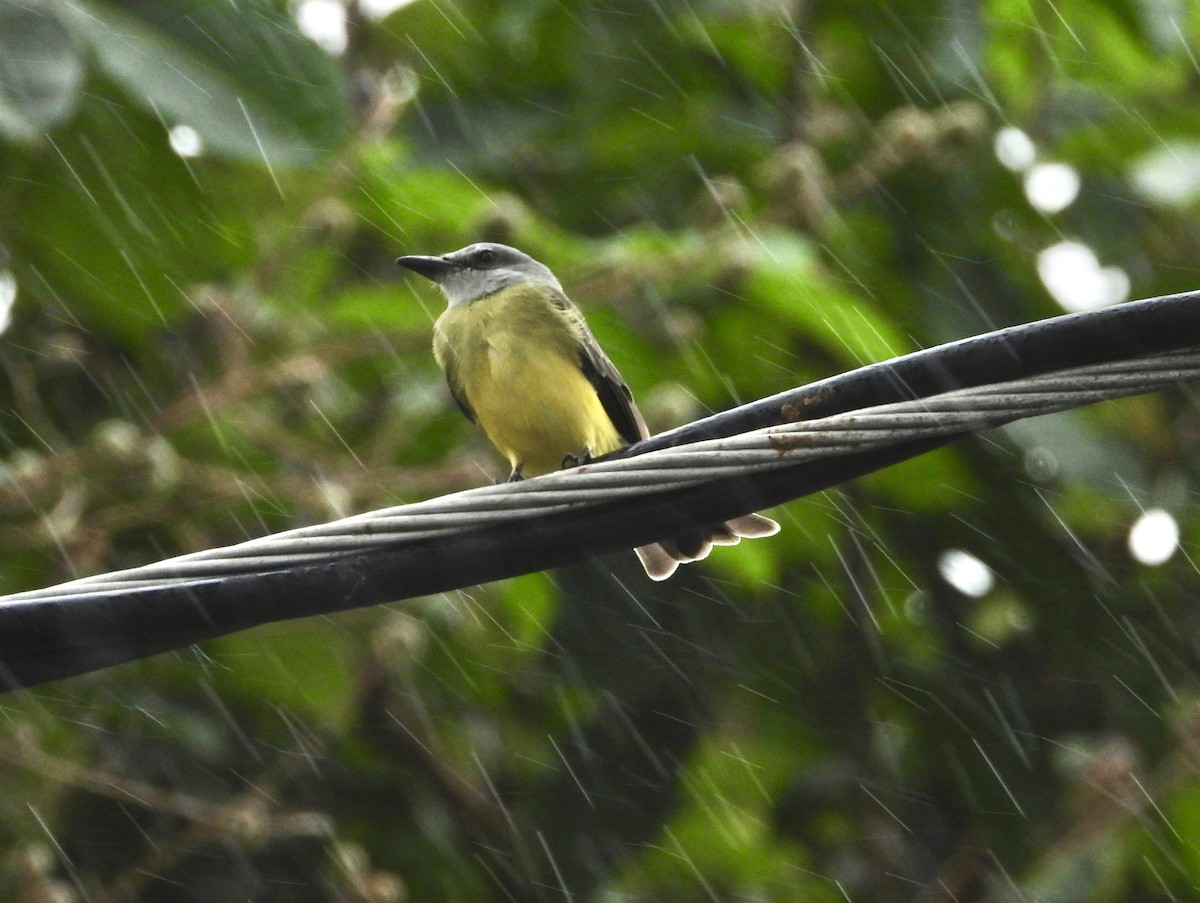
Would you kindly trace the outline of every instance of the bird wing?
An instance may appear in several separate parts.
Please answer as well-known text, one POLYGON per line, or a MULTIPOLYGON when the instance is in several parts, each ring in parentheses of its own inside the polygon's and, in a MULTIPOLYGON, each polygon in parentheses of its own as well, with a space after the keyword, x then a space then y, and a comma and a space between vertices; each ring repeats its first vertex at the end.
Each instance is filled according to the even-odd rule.
POLYGON ((457 406, 470 422, 476 422, 476 416, 469 403, 458 372, 459 364, 457 355, 453 353, 450 345, 442 334, 437 331, 435 323, 435 330, 433 347, 435 359, 442 369, 453 399, 457 406))
POLYGON ((475 423, 476 419, 475 413, 468 403, 465 395, 461 390, 449 377, 447 380, 452 397, 457 406, 470 422, 475 423))
POLYGON ((648 428, 633 399, 631 391, 615 366, 603 351, 577 307, 562 292, 554 292, 551 302, 568 316, 581 337, 580 366, 585 376, 594 387, 604 409, 620 436, 631 444, 649 436, 648 428))

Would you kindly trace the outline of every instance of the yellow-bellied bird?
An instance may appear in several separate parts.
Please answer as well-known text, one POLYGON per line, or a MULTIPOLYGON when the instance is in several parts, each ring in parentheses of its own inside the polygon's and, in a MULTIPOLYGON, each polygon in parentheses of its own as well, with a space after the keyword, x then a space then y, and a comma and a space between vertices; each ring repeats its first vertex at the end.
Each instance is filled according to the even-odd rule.
MULTIPOLYGON (((438 284, 449 305, 434 324, 433 351, 458 405, 512 464, 512 480, 553 472, 570 463, 583 463, 649 436, 648 430, 624 380, 600 347, 577 307, 569 299, 549 268, 515 248, 493 243, 478 243, 442 256, 403 256, 396 263, 438 284)), ((671 576, 679 563, 703 559, 714 545, 733 545, 741 538, 772 535, 780 529, 776 521, 752 514, 635 549, 649 577, 659 581, 671 576)))

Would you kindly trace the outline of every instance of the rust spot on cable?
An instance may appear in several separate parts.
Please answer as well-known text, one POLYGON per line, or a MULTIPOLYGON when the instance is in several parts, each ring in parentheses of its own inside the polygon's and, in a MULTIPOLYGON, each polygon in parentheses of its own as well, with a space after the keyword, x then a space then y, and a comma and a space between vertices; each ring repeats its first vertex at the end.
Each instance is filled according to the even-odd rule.
POLYGON ((806 419, 804 410, 825 401, 824 393, 817 395, 808 395, 801 400, 799 405, 789 402, 782 404, 779 409, 780 417, 789 422, 794 422, 806 419))
POLYGON ((790 451, 805 447, 810 447, 814 444, 810 435, 803 433, 786 435, 768 435, 768 441, 772 448, 782 456, 790 451))

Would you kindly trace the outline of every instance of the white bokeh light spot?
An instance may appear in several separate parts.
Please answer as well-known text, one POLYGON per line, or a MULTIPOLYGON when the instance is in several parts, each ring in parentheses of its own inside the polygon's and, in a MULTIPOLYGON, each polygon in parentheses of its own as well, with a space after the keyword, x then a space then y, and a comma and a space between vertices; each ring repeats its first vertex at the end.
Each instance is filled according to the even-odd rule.
POLYGON ((993 150, 1000 164, 1011 171, 1020 172, 1027 170, 1036 160, 1036 148, 1031 138, 1021 129, 1011 126, 1006 126, 998 131, 994 137, 993 150))
POLYGON ((1054 214, 1062 211, 1072 204, 1078 196, 1081 184, 1081 180, 1078 171, 1070 165, 1061 163, 1038 163, 1027 170, 1024 180, 1024 190, 1028 201, 1037 210, 1046 214, 1054 214))
POLYGON ((1128 547, 1133 557, 1141 563, 1153 566, 1161 565, 1171 558, 1178 548, 1180 535, 1178 524, 1170 513, 1160 508, 1146 510, 1131 527, 1128 539, 1128 547))
POLYGON ((6 330, 11 323, 11 314, 17 295, 17 282, 14 274, 6 269, 0 269, 0 335, 6 330))
POLYGON ((346 9, 343 4, 337 0, 304 0, 295 8, 295 20, 300 31, 330 55, 341 55, 347 50, 348 40, 346 9))
POLYGON ((414 0, 358 0, 359 8, 366 17, 374 21, 382 20, 395 11, 414 2, 414 0))
POLYGON ((1136 190, 1147 200, 1153 203, 1168 205, 1186 205, 1195 201, 1200 195, 1200 143, 1167 142, 1164 146, 1157 148, 1140 158, 1134 165, 1131 172, 1131 181, 1136 190))
POLYGON ((188 158, 196 157, 203 153, 204 149, 203 141, 198 132, 190 126, 185 124, 178 124, 170 128, 168 135, 171 148, 179 157, 188 158))
POLYGON ((1049 292, 1066 311, 1073 312, 1100 308, 1126 301, 1131 287, 1129 278, 1123 269, 1114 266, 1102 267, 1094 251, 1086 245, 1075 241, 1065 241, 1046 248, 1038 255, 1037 266, 1038 274, 1049 292))
POLYGON ((962 549, 952 548, 943 552, 938 558, 938 569, 944 580, 961 593, 974 598, 982 597, 993 589, 995 582, 994 574, 990 567, 974 555, 962 549))

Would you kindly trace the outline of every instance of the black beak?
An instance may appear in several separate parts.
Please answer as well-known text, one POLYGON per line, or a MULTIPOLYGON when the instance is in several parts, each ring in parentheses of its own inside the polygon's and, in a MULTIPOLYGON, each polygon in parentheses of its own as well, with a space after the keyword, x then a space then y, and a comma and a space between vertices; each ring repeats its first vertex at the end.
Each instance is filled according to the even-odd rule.
POLYGON ((412 255, 399 257, 395 261, 397 265, 415 272, 436 283, 447 273, 454 268, 453 264, 440 257, 412 255))

